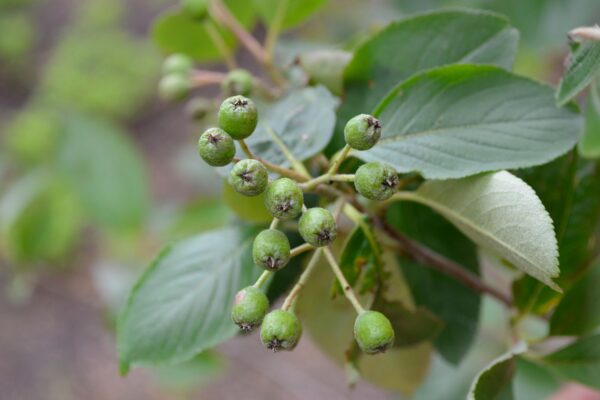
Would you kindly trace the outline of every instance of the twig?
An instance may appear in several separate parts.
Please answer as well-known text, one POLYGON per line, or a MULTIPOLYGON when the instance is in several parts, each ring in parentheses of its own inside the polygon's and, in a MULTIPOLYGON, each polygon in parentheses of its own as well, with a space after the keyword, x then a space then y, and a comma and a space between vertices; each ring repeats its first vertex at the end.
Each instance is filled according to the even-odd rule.
POLYGON ((306 283, 310 276, 312 272, 318 263, 322 250, 321 248, 318 248, 313 254, 307 266, 301 275, 299 279, 286 298, 281 308, 284 310, 288 310, 291 306, 298 295, 306 283))
POLYGON ((307 243, 302 244, 292 249, 290 253, 290 257, 292 258, 304 252, 309 251, 314 249, 314 246, 311 245, 307 243))
POLYGON ((231 70, 237 68, 237 64, 230 50, 222 36, 219 32, 213 21, 207 18, 203 25, 211 39, 216 48, 223 58, 228 69, 231 70))
POLYGON ((445 274, 453 278, 477 292, 491 295, 503 303, 508 307, 512 307, 512 301, 509 296, 483 282, 480 277, 455 262, 411 239, 403 235, 387 223, 378 217, 372 217, 375 226, 384 232, 397 243, 400 247, 408 256, 422 265, 429 267, 445 274))
POLYGON ((302 163, 298 160, 296 158, 276 132, 270 127, 267 127, 266 130, 269 135, 275 143, 280 149, 294 170, 304 175, 309 179, 310 175, 302 163))
POLYGON ((285 16, 288 8, 288 0, 279 0, 277 8, 276 13, 270 26, 267 33, 265 41, 265 48, 267 59, 272 62, 274 54, 275 47, 283 22, 285 16))
POLYGON ((320 176, 301 184, 301 188, 305 190, 309 190, 315 187, 320 184, 330 183, 337 182, 353 182, 355 178, 355 174, 343 174, 331 175, 325 174, 320 176))
POLYGON ((280 221, 278 218, 273 218, 271 223, 269 229, 276 229, 280 221))
POLYGON ((254 284, 253 286, 257 288, 260 288, 266 282, 273 272, 265 270, 260 276, 254 284))
POLYGON ((329 247, 323 249, 326 258, 338 280, 343 289, 344 294, 359 314, 365 311, 365 310, 357 299, 355 294, 340 268, 332 252, 329 247))
POLYGON ((342 163, 346 158, 351 149, 351 148, 347 143, 344 148, 340 151, 335 159, 326 175, 332 175, 336 174, 339 168, 342 163))
POLYGON ((214 84, 220 84, 226 76, 224 73, 206 70, 195 70, 192 75, 192 82, 195 87, 199 87, 214 84))
POLYGON ((255 159, 260 162, 268 169, 283 176, 296 180, 298 182, 304 182, 310 179, 309 178, 297 172, 270 162, 262 158, 255 155, 250 149, 247 144, 244 140, 239 140, 238 142, 242 150, 247 156, 248 158, 255 159))

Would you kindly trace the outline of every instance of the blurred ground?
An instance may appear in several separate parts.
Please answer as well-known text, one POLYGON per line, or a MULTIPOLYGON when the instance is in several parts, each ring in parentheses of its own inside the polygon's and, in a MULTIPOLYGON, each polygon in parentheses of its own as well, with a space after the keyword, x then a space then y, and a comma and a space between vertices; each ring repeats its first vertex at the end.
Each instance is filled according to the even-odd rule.
POLYGON ((388 398, 385 393, 363 382, 353 391, 346 387, 343 370, 324 357, 310 342, 306 335, 293 353, 272 354, 261 345, 255 334, 248 337, 239 337, 220 347, 218 352, 223 355, 226 372, 209 383, 202 389, 184 395, 180 392, 169 392, 158 386, 153 376, 146 370, 136 369, 125 380, 118 375, 115 345, 102 317, 100 300, 95 294, 88 269, 82 269, 73 274, 49 277, 42 280, 35 294, 27 304, 20 307, 7 302, 5 296, 0 296, 0 374, 1 400, 73 400, 77 399, 96 400, 181 399, 185 398, 270 400, 283 399, 371 399, 375 400, 388 398))

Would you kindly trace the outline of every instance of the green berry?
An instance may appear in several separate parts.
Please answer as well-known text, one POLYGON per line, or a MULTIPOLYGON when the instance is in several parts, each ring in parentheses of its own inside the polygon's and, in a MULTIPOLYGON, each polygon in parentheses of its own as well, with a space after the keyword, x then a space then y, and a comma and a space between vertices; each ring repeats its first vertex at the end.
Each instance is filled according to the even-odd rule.
POLYGON ((250 286, 241 290, 236 294, 231 315, 233 320, 243 331, 248 332, 252 330, 255 327, 261 324, 269 308, 269 302, 266 295, 259 289, 252 286, 250 286))
POLYGON ((251 74, 246 70, 242 69, 237 69, 230 72, 222 82, 222 89, 228 96, 239 95, 248 96, 252 92, 253 86, 253 78, 251 74))
POLYGON ((193 60, 189 57, 183 54, 173 54, 164 60, 162 69, 164 75, 176 74, 187 75, 192 71, 193 67, 193 60))
POLYGON ((223 166, 229 164, 235 155, 235 145, 232 138, 224 131, 219 128, 209 128, 200 136, 197 147, 198 153, 206 163, 212 166, 223 166))
POLYGON ((260 334, 262 343, 269 349, 275 352, 281 350, 293 350, 301 337, 302 329, 301 323, 293 312, 284 310, 275 310, 266 315, 263 321, 260 334))
POLYGON ((378 141, 381 135, 381 126, 380 121, 370 115, 364 114, 360 114, 349 120, 346 125, 344 131, 345 140, 348 145, 354 149, 359 150, 367 150, 373 147, 378 141))
POLYGON ((262 163, 253 159, 247 159, 237 162, 230 172, 228 180, 229 184, 239 193, 246 196, 256 196, 264 192, 268 184, 268 172, 262 163))
POLYGON ((288 178, 280 178, 271 183, 271 184, 267 190, 265 198, 265 203, 266 207, 273 216, 281 220, 289 220, 294 218, 300 214, 303 204, 303 195, 302 191, 294 181, 288 178))
POLYGON ((286 266, 290 258, 290 244, 286 235, 281 231, 273 229, 268 229, 259 233, 254 240, 252 252, 254 263, 260 267, 270 271, 276 271, 281 269, 286 266))
POLYGON ((185 107, 185 113, 189 118, 194 120, 199 121, 205 118, 213 108, 213 104, 209 99, 202 97, 195 97, 188 102, 185 107))
POLYGON ((377 162, 371 162, 363 165, 356 171, 354 184, 356 189, 360 194, 369 199, 382 201, 390 198, 396 191, 398 184, 398 178, 397 171, 390 165, 377 162))
POLYGON ((393 345, 395 336, 393 328, 388 318, 380 312, 374 311, 364 311, 356 318, 354 326, 354 336, 360 348, 367 354, 377 354, 385 351, 393 345))
POLYGON ((228 98, 222 103, 218 113, 218 120, 219 126, 231 135, 235 140, 240 140, 250 136, 256 127, 258 119, 258 115, 257 110, 252 100, 242 96, 234 96, 228 98))
POLYGON ((204 18, 207 14, 207 8, 209 0, 181 0, 181 4, 183 8, 187 13, 196 18, 200 19, 204 18))
POLYGON ((326 246, 335 240, 337 236, 337 228, 335 220, 332 214, 327 209, 315 207, 305 211, 299 221, 299 233, 306 242, 316 247, 321 247, 326 246))
POLYGON ((186 97, 189 93, 191 86, 189 79, 185 76, 180 74, 168 74, 161 79, 159 83, 159 93, 162 99, 167 101, 171 101, 180 100, 186 97))

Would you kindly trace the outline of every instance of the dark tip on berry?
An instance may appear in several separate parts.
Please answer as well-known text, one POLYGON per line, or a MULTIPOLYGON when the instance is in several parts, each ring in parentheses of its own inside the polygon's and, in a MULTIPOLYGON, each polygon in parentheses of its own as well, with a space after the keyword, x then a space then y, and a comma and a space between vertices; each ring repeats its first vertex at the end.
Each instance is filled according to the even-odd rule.
POLYGON ((222 137, 218 135, 210 134, 207 137, 208 141, 212 144, 216 144, 222 140, 222 137))
POLYGON ((268 349, 273 351, 273 353, 275 353, 282 349, 282 341, 277 339, 272 339, 266 346, 268 349))
POLYGON ((237 97, 232 103, 235 108, 242 108, 248 105, 248 101, 245 99, 237 97))
POLYGON ((319 241, 323 242, 327 242, 327 243, 331 241, 331 232, 328 230, 326 229, 321 231, 317 234, 319 241))
POLYGON ((391 176, 385 179, 384 180, 382 183, 383 186, 389 188, 393 188, 397 186, 398 182, 398 177, 394 175, 395 176, 391 176))
POLYGON ((248 183, 252 182, 253 179, 251 171, 245 170, 240 174, 238 175, 244 182, 248 183))
POLYGON ((254 326, 255 325, 242 323, 243 324, 238 324, 239 327, 242 333, 247 334, 245 333, 250 333, 254 328, 254 326))
POLYGON ((371 116, 370 115, 367 119, 367 123, 369 127, 373 127, 376 129, 377 129, 381 128, 381 124, 380 121, 371 116))

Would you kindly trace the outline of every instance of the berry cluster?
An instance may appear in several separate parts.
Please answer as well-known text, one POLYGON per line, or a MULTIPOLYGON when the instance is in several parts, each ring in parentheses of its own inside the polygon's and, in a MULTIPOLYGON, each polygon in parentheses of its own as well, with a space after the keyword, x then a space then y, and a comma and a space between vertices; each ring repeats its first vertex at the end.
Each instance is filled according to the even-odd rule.
MULTIPOLYGON (((347 124, 344 131, 347 147, 332 161, 329 172, 319 177, 298 182, 287 175, 271 181, 268 170, 281 174, 281 167, 274 168, 272 164, 254 156, 244 141, 255 131, 258 120, 257 108, 252 100, 242 95, 234 95, 224 100, 218 112, 218 126, 207 129, 199 138, 198 151, 203 160, 211 166, 223 166, 234 163, 228 177, 228 182, 235 191, 245 196, 257 196, 264 193, 265 206, 274 218, 271 227, 261 232, 255 237, 252 248, 253 262, 265 271, 256 283, 239 291, 235 297, 231 318, 245 333, 260 325, 260 337, 263 344, 274 351, 293 349, 301 338, 302 326, 294 311, 295 299, 319 256, 323 253, 342 284, 345 293, 358 312, 354 328, 354 336, 361 349, 368 354, 383 352, 394 343, 394 331, 390 322, 384 315, 376 311, 367 311, 360 304, 351 288, 347 283, 328 247, 338 236, 336 218, 328 209, 317 207, 307 209, 304 203, 304 192, 320 185, 328 185, 337 182, 354 182, 355 189, 363 196, 372 200, 386 200, 392 196, 398 185, 398 176, 393 167, 375 162, 363 164, 354 175, 337 174, 340 164, 352 149, 360 151, 372 148, 379 140, 381 133, 381 123, 373 116, 362 114, 351 119, 347 124), (269 312, 269 302, 265 294, 260 288, 269 275, 285 267, 293 256, 309 250, 314 250, 314 255, 294 288, 280 309, 269 312), (293 249, 285 233, 277 229, 279 222, 298 218, 298 232, 306 243, 293 249), (236 158, 236 140, 249 158, 240 160, 236 158)), ((246 86, 239 84, 248 81, 243 75, 237 74, 224 86, 236 85, 235 92, 246 91, 246 86)))

